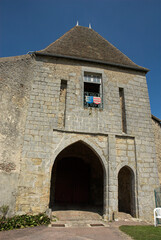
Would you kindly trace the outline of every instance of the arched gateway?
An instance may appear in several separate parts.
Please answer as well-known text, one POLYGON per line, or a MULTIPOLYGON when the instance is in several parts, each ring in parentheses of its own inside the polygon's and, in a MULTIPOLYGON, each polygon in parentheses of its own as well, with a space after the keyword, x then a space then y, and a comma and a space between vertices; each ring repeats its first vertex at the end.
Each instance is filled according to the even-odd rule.
POLYGON ((127 213, 133 216, 134 217, 136 216, 135 201, 135 183, 134 174, 133 170, 129 167, 127 166, 123 166, 125 167, 121 168, 118 174, 118 211, 127 213))
POLYGON ((76 142, 67 147, 59 153, 55 160, 52 170, 51 178, 50 197, 50 202, 49 207, 54 210, 57 209, 78 209, 93 210, 99 212, 103 215, 103 203, 104 195, 103 197, 104 176, 104 172, 102 164, 99 158, 89 146, 81 141, 76 142))

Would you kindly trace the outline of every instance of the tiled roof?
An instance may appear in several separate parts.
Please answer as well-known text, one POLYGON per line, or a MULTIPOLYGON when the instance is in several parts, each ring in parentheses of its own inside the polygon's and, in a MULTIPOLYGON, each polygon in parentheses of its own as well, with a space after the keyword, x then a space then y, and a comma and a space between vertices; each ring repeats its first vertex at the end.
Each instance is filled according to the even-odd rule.
POLYGON ((155 116, 151 114, 152 118, 153 119, 157 121, 157 122, 161 124, 161 119, 160 119, 155 116))
POLYGON ((90 60, 103 63, 128 67, 140 70, 147 72, 149 70, 148 69, 141 67, 137 65, 119 50, 95 31, 92 29, 85 27, 79 26, 75 26, 61 37, 57 40, 48 46, 44 49, 35 53, 39 54, 68 57, 76 59, 86 60, 90 60))

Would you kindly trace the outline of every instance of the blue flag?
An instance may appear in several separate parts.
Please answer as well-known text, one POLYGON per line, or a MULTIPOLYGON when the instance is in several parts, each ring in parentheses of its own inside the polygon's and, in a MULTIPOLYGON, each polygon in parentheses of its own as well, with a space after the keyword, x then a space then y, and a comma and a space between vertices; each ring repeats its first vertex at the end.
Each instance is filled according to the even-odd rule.
POLYGON ((93 103, 93 96, 86 96, 86 102, 89 103, 93 103))

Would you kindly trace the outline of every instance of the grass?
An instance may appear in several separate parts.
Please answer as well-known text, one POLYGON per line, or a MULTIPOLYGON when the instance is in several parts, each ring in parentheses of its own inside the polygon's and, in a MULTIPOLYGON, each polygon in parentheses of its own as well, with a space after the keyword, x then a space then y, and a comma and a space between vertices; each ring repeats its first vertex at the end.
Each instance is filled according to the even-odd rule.
POLYGON ((147 226, 130 226, 124 225, 126 226, 120 226, 119 229, 131 237, 133 238, 131 239, 140 240, 161 240, 161 227, 147 226))

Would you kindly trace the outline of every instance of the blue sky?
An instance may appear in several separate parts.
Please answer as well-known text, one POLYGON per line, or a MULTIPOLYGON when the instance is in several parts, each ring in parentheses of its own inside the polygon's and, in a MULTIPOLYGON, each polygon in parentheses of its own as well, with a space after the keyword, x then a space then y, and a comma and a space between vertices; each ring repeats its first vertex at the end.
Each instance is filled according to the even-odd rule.
POLYGON ((137 64, 150 69, 151 70, 147 75, 147 80, 152 114, 161 119, 161 0, 58 0, 0 0, 0 57, 13 56, 25 54, 29 51, 34 51, 42 49, 61 36, 76 24, 78 19, 80 26, 88 26, 90 22, 93 29, 114 45, 137 64))

